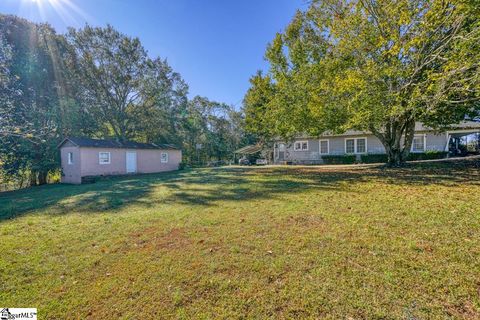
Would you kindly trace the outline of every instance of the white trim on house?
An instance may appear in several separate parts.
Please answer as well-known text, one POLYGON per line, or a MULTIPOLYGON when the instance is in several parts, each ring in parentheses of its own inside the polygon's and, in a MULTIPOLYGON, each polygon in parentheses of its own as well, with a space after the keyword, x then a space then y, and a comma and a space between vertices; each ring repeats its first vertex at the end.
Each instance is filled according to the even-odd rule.
POLYGON ((330 152, 329 139, 319 139, 319 154, 322 155, 328 155, 330 152), (321 147, 322 142, 327 142, 327 150, 326 154, 324 151, 322 154, 322 145, 321 147))
POLYGON ((347 154, 355 154, 356 148, 356 139, 354 138, 344 138, 344 153, 347 154), (349 152, 347 149, 347 142, 349 141, 353 141, 353 152, 349 152))
POLYGON ((295 141, 294 144, 294 151, 308 151, 309 147, 308 146, 308 140, 298 140, 300 141, 295 141), (297 148, 297 144, 300 144, 300 148, 297 148), (306 148, 303 148, 304 144, 306 144, 306 148))
POLYGON ((449 152, 449 147, 451 136, 449 131, 447 131, 446 134, 446 144, 444 150, 445 152, 449 152))
POLYGON ((468 134, 473 133, 471 134, 475 133, 478 133, 479 131, 479 129, 468 129, 458 130, 452 129, 454 130, 449 130, 446 132, 450 134, 455 133, 464 133, 468 134))
POLYGON ((68 152, 68 164, 71 165, 73 164, 73 152, 68 152))
POLYGON ((411 152, 414 153, 424 153, 426 150, 426 134, 415 134, 412 141, 411 152), (419 138, 423 138, 423 149, 421 150, 415 150, 415 139, 421 137, 419 138))
POLYGON ((368 151, 368 138, 366 137, 358 137, 354 138, 344 138, 344 148, 345 154, 366 154, 368 151), (365 140, 365 150, 362 152, 358 152, 358 140, 365 140), (354 145, 353 146, 354 152, 347 152, 347 142, 348 140, 352 140, 354 141, 354 145))
POLYGON ((99 164, 102 165, 110 164, 111 162, 111 153, 109 152, 100 152, 98 153, 99 159, 99 164), (108 156, 108 160, 106 161, 102 161, 102 156, 100 155, 104 154, 103 155, 107 154, 108 156))
POLYGON ((167 152, 162 152, 161 155, 160 162, 163 163, 168 163, 168 160, 169 156, 167 152))

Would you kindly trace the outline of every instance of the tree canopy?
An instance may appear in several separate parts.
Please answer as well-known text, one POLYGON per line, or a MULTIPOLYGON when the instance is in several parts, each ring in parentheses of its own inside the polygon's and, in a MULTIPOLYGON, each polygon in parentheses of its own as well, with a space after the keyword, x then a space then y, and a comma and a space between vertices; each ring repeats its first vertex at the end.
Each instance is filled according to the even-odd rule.
POLYGON ((386 149, 390 164, 401 164, 406 158, 410 150, 416 121, 420 121, 434 128, 443 128, 478 113, 480 97, 479 92, 480 74, 478 57, 480 41, 479 7, 472 1, 394 0, 363 0, 345 1, 324 0, 313 1, 306 12, 298 12, 284 32, 277 34, 267 48, 266 57, 271 67, 265 76, 258 74, 251 79, 252 85, 245 99, 246 122, 265 126, 256 130, 271 136, 278 135, 289 139, 302 132, 316 137, 327 131, 338 133, 351 129, 369 131, 379 138, 386 149))
POLYGON ((78 128, 76 123, 80 124, 80 113, 73 119, 67 109, 69 104, 68 98, 72 84, 68 80, 68 63, 71 59, 69 48, 63 37, 56 34, 50 26, 43 24, 33 24, 25 20, 11 16, 0 16, 0 32, 3 36, 2 43, 2 103, 0 110, 2 126, 0 133, 0 160, 2 168, 9 176, 26 171, 30 173, 31 184, 46 182, 48 172, 58 167, 58 159, 56 145, 60 136, 78 128))

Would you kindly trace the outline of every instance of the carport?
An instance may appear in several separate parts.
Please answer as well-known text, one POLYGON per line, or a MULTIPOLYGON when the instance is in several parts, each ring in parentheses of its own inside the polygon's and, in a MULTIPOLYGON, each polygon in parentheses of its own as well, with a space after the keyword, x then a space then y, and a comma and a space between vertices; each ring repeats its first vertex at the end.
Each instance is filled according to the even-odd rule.
POLYGON ((447 141, 445 151, 449 152, 454 155, 461 154, 461 150, 460 146, 462 145, 462 139, 471 136, 472 140, 476 140, 476 146, 475 148, 478 152, 480 145, 480 138, 479 134, 480 126, 480 122, 468 121, 455 126, 452 130, 447 131, 447 141), (476 138, 472 135, 477 134, 476 138))
POLYGON ((262 151, 263 147, 261 144, 256 144, 254 145, 248 145, 234 151, 234 163, 236 164, 238 159, 249 156, 251 156, 262 151))

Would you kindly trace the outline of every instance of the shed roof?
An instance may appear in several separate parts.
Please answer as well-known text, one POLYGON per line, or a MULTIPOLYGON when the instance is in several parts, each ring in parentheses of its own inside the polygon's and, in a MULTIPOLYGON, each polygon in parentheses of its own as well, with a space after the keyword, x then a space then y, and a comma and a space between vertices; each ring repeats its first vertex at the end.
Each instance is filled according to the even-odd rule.
POLYGON ((173 145, 169 144, 142 143, 131 141, 123 141, 103 139, 96 139, 81 137, 68 137, 61 142, 58 147, 61 147, 68 141, 79 147, 102 148, 110 148, 133 149, 165 149, 178 150, 179 148, 173 145))

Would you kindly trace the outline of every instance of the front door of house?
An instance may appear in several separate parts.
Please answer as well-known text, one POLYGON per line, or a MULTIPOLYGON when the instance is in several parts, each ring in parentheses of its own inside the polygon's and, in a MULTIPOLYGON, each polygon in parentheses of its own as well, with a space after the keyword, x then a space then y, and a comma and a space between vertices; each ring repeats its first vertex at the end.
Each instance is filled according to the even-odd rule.
POLYGON ((278 160, 280 161, 284 161, 285 159, 285 144, 281 143, 279 143, 278 146, 278 160))
POLYGON ((137 153, 135 152, 126 152, 126 172, 129 173, 133 173, 137 172, 137 153))

